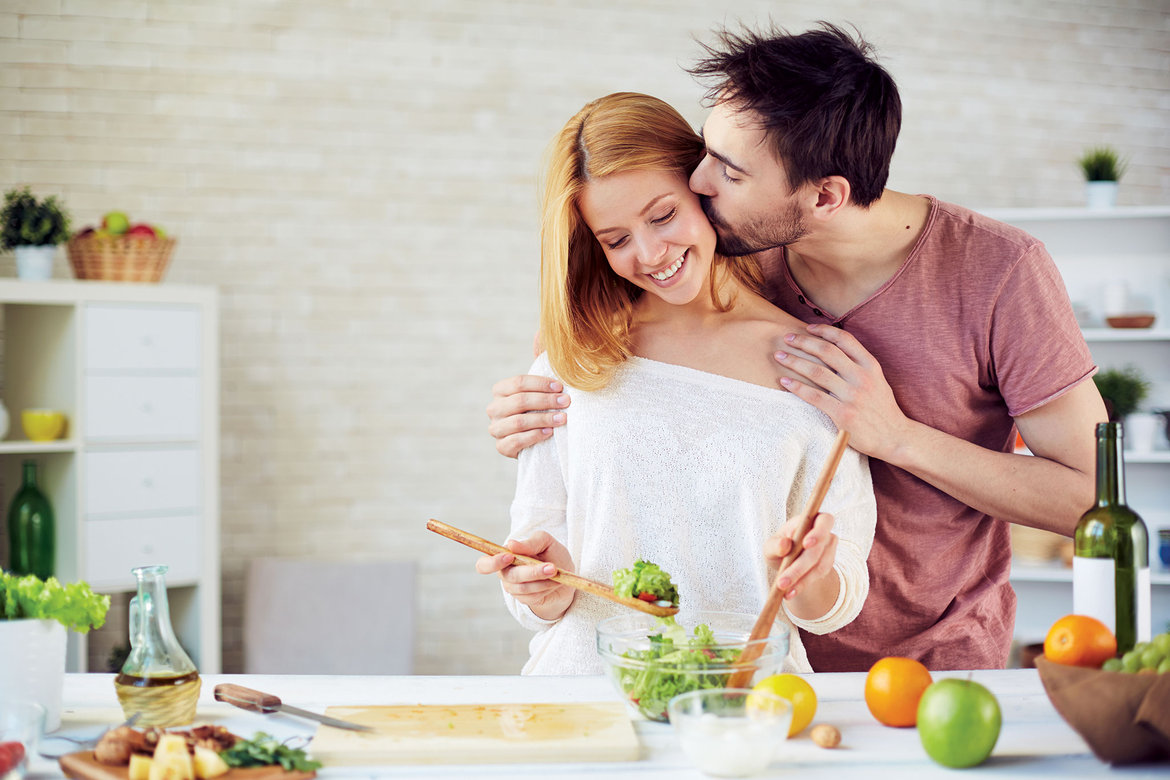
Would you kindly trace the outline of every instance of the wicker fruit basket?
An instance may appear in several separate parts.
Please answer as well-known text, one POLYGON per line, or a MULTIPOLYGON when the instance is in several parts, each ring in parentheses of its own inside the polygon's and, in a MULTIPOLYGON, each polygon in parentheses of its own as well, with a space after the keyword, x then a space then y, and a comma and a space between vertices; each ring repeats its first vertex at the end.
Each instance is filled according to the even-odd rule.
POLYGON ((74 237, 67 244, 68 257, 77 279, 113 281, 159 282, 163 276, 176 243, 176 238, 156 238, 148 236, 99 236, 92 234, 74 237))

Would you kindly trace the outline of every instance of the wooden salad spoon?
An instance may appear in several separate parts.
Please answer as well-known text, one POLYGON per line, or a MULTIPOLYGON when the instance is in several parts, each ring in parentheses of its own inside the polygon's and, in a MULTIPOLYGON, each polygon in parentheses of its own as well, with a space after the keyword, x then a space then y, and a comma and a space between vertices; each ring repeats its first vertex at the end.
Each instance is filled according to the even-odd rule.
MULTIPOLYGON (((651 602, 636 598, 618 596, 610 586, 558 569, 551 579, 567 586, 658 617, 664 617, 676 614, 679 608, 662 602, 651 602)), ((489 555, 508 553, 514 556, 517 563, 544 566, 547 562, 513 552, 504 547, 435 519, 430 519, 425 526, 431 531, 489 555)))
MULTIPOLYGON (((847 431, 840 430, 826 462, 800 517, 800 521, 793 537, 793 547, 780 563, 774 582, 779 580, 784 572, 803 550, 802 543, 827 493, 833 477, 848 443, 849 435, 847 431)), ((752 665, 763 652, 765 643, 761 641, 768 637, 788 590, 779 588, 774 585, 752 630, 748 644, 735 663, 738 668, 731 676, 727 684, 727 688, 743 688, 749 685, 754 672, 752 665)))

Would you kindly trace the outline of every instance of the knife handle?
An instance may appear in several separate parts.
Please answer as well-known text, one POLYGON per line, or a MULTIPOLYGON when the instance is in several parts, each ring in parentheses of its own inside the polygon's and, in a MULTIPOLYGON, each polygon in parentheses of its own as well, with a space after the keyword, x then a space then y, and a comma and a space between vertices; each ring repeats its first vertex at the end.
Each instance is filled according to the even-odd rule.
POLYGON ((282 707, 282 702, 279 697, 242 686, 233 684, 219 684, 214 687, 214 697, 216 701, 225 702, 245 710, 263 713, 270 713, 278 711, 282 707))

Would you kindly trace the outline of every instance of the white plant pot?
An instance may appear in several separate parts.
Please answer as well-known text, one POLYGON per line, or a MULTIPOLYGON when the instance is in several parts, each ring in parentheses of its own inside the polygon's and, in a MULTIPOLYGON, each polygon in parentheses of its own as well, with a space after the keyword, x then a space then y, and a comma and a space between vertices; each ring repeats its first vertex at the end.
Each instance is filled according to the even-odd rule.
POLYGON ((55 620, 39 619, 0 620, 0 701, 34 701, 45 709, 45 732, 52 731, 60 725, 66 658, 66 628, 55 620))
POLYGON ((52 278, 53 259, 56 251, 56 246, 20 246, 14 247, 18 277, 23 280, 34 281, 44 281, 52 278))
POLYGON ((1118 181, 1088 181, 1085 186, 1086 202, 1087 207, 1091 209, 1108 209, 1116 206, 1118 186, 1118 181))
POLYGON ((1164 422, 1161 416, 1147 413, 1135 412, 1125 417, 1124 424, 1124 432, 1127 449, 1134 453, 1148 454, 1154 450, 1160 428, 1164 422))

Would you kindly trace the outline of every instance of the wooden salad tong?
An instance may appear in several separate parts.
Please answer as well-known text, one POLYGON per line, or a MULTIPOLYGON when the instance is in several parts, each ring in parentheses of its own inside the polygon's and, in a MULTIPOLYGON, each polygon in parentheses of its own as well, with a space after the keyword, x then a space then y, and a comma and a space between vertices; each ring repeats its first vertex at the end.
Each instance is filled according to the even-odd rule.
MULTIPOLYGON (((678 606, 664 606, 660 603, 647 601, 641 599, 618 596, 610 586, 558 569, 552 580, 576 589, 655 616, 662 617, 673 615, 678 612, 678 606)), ((518 563, 544 566, 547 562, 513 552, 504 547, 435 519, 430 519, 425 526, 431 531, 489 555, 504 553, 512 554, 518 563)))
MULTIPOLYGON (((774 582, 778 581, 790 564, 799 556, 803 549, 803 538, 810 529, 830 486, 833 477, 849 441, 848 431, 840 430, 826 462, 800 517, 800 521, 793 539, 793 547, 780 563, 774 582)), ((741 688, 749 685, 754 672, 752 664, 763 652, 765 643, 761 641, 768 637, 788 590, 773 586, 763 608, 751 632, 748 644, 735 663, 740 667, 731 676, 727 684, 728 688, 741 688)))

